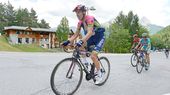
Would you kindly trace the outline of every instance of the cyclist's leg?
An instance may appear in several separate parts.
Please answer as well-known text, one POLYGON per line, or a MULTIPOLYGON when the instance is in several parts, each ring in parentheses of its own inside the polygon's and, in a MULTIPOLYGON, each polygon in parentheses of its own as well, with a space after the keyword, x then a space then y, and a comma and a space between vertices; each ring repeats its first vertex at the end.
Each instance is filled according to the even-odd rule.
POLYGON ((98 59, 98 52, 94 51, 92 51, 91 56, 91 58, 93 62, 94 63, 97 70, 97 71, 100 70, 100 65, 98 59))
POLYGON ((147 62, 145 70, 148 70, 150 65, 150 49, 147 49, 146 52, 146 58, 147 62))
POLYGON ((94 52, 95 44, 94 38, 95 39, 93 35, 87 42, 87 50, 91 52, 92 52, 90 57, 91 57, 92 60, 95 65, 96 69, 99 70, 100 69, 100 65, 98 65, 98 61, 97 52, 94 52))
POLYGON ((150 54, 148 53, 146 53, 146 59, 148 64, 150 64, 150 54))
POLYGON ((95 40, 97 41, 95 41, 95 46, 92 52, 93 57, 92 55, 91 57, 93 61, 94 60, 95 65, 97 70, 100 70, 100 66, 98 58, 98 54, 101 50, 104 44, 105 40, 104 34, 99 36, 96 36, 95 40), (96 40, 98 38, 99 40, 96 40))
POLYGON ((93 40, 94 42, 95 47, 92 49, 92 51, 91 58, 94 64, 95 64, 96 70, 96 75, 97 73, 95 84, 99 84, 102 79, 102 76, 101 69, 98 57, 98 54, 101 50, 104 44, 105 39, 104 34, 103 35, 97 36, 95 36, 93 40))
POLYGON ((93 62, 94 63, 97 70, 98 71, 100 71, 100 66, 98 58, 98 54, 101 49, 101 47, 97 47, 99 46, 95 47, 92 51, 91 58, 93 62))
POLYGON ((148 56, 147 51, 145 46, 143 46, 142 45, 141 50, 146 52, 143 53, 145 53, 144 56, 146 62, 148 62, 148 56))
POLYGON ((101 33, 97 33, 88 40, 87 43, 88 51, 91 51, 92 52, 91 57, 92 60, 95 65, 95 66, 98 72, 100 70, 100 66, 98 58, 98 54, 101 50, 104 44, 105 39, 104 34, 103 32, 99 32, 101 33), (93 48, 89 47, 91 46, 94 45, 94 47, 93 48))

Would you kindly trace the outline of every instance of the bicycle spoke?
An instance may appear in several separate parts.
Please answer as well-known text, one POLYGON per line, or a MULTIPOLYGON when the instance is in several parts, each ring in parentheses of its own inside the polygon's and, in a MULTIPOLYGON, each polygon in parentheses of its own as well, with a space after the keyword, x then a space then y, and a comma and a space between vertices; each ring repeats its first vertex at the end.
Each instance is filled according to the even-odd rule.
POLYGON ((57 65, 54 69, 51 77, 51 83, 52 91, 53 89, 54 93, 59 94, 70 94, 75 92, 78 88, 82 80, 82 74, 83 74, 81 69, 80 68, 79 63, 74 59, 76 61, 70 60, 72 58, 67 58, 69 59, 65 59, 58 64, 57 65))
POLYGON ((137 61, 137 55, 133 54, 131 57, 131 65, 134 67, 136 67, 137 61))
POLYGON ((110 64, 107 58, 105 57, 100 57, 100 65, 101 63, 100 67, 101 65, 101 70, 103 74, 101 83, 96 85, 100 86, 103 85, 107 80, 109 76, 110 72, 110 64))
POLYGON ((142 57, 139 57, 136 67, 137 72, 140 73, 142 72, 144 66, 143 59, 142 57))

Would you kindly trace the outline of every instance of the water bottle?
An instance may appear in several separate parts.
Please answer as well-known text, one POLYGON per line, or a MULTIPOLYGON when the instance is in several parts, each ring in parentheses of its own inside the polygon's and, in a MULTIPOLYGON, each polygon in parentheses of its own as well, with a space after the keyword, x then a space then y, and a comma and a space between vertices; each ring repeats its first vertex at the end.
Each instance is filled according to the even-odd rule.
POLYGON ((82 57, 81 60, 82 62, 89 71, 90 66, 89 68, 90 63, 87 61, 86 57, 82 57))
POLYGON ((85 57, 82 57, 81 60, 84 65, 88 65, 88 62, 85 57))

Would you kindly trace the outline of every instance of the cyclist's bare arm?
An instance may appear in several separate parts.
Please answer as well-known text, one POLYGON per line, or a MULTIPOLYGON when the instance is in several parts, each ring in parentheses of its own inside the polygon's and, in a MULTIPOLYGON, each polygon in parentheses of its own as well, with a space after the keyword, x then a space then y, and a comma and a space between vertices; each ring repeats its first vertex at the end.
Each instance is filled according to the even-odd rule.
POLYGON ((142 45, 141 46, 141 42, 139 42, 135 48, 136 49, 140 48, 138 49, 140 49, 142 45), (140 46, 140 47, 139 48, 139 46, 140 46))
POLYGON ((87 35, 86 33, 85 37, 82 38, 82 41, 85 42, 93 35, 93 27, 87 27, 87 35))
POLYGON ((134 41, 131 48, 131 49, 135 48, 134 45, 135 47, 134 41))

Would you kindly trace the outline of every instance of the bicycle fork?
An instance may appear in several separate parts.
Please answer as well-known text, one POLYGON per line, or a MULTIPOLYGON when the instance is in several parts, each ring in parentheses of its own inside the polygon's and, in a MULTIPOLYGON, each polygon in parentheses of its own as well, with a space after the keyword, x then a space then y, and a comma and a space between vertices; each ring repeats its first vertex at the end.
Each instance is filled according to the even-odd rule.
POLYGON ((73 74, 74 69, 76 64, 75 65, 74 60, 72 60, 72 62, 66 75, 66 79, 67 78, 71 79, 73 74))

